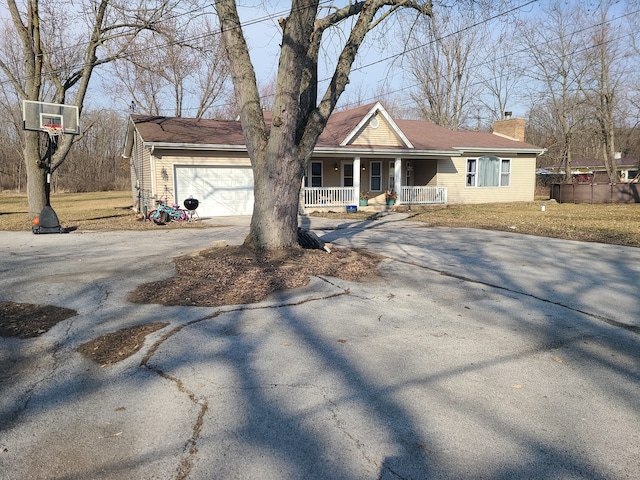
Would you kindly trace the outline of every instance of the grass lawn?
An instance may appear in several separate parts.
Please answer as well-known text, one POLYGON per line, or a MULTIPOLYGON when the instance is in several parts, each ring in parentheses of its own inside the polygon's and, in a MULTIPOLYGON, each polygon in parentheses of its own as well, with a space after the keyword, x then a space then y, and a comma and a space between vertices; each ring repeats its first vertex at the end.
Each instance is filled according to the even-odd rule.
MULTIPOLYGON (((132 199, 130 191, 123 192, 100 192, 65 194, 51 194, 51 204, 57 214, 60 224, 66 228, 75 227, 80 230, 142 230, 164 228, 202 228, 208 226, 201 222, 185 222, 181 224, 174 222, 169 225, 160 227, 149 221, 142 221, 141 216, 137 215, 131 210, 132 199)), ((30 230, 32 223, 29 217, 26 194, 19 194, 2 192, 0 196, 0 230, 30 230)))
MULTIPOLYGON (((530 203, 461 205, 409 208, 400 206, 396 210, 408 212, 410 220, 424 222, 432 226, 463 227, 506 231, 574 240, 589 241, 640 247, 640 204, 559 204, 554 201, 539 201, 530 203), (544 203, 545 210, 540 209, 544 203)), ((76 227, 82 230, 139 230, 165 228, 207 228, 208 222, 174 223, 161 227, 145 221, 131 212, 131 192, 95 192, 78 194, 53 194, 50 201, 63 227, 76 227)), ((31 224, 28 214, 26 194, 0 193, 0 230, 30 230, 31 224)), ((325 215, 342 218, 360 218, 361 212, 348 214, 344 212, 325 215)))

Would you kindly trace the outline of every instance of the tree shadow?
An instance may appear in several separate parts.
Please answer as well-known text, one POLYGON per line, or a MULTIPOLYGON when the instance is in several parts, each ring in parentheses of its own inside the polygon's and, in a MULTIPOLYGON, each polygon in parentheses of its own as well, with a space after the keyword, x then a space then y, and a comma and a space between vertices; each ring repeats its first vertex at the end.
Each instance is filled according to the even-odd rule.
MULTIPOLYGON (((48 354, 54 362, 30 387, 24 402, 10 419, 4 411, 1 442, 21 446, 21 455, 45 459, 62 450, 53 444, 62 442, 76 460, 60 459, 56 478, 119 478, 141 474, 182 478, 499 478, 621 478, 637 452, 637 406, 640 402, 640 343, 635 329, 616 325, 635 326, 640 262, 625 263, 640 256, 636 249, 627 249, 621 261, 619 248, 538 239, 522 243, 513 235, 446 229, 413 229, 400 223, 376 223, 335 230, 322 238, 350 246, 364 246, 384 252, 389 259, 382 267, 386 284, 356 284, 325 278, 299 292, 280 292, 261 304, 212 310, 130 305, 108 295, 113 282, 132 284, 131 270, 108 271, 110 259, 94 255, 93 268, 105 268, 100 284, 69 284, 57 291, 59 303, 71 305, 82 297, 96 298, 101 307, 79 312, 82 319, 58 326, 48 339, 60 343, 48 354), (136 323, 169 320, 176 332, 160 341, 163 331, 156 336, 158 349, 146 349, 150 371, 139 367, 142 353, 107 370, 89 366, 76 358, 65 330, 74 330, 77 345, 135 317, 136 323), (48 436, 38 439, 32 428, 49 423, 60 429, 46 428, 48 436), (600 305, 592 301, 606 289, 615 295, 600 305), (585 267, 598 264, 599 275, 585 275, 585 267), (82 464, 83 454, 95 464, 82 464)), ((37 266, 43 256, 19 264, 37 266)), ((35 362, 38 351, 23 350, 35 362)))

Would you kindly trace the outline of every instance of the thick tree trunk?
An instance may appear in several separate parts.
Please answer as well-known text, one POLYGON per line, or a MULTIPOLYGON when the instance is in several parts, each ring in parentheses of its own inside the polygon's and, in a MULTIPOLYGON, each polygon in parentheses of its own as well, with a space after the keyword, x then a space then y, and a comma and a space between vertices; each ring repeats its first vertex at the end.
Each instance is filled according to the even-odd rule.
POLYGON ((431 16, 431 2, 418 3, 413 0, 371 0, 351 3, 335 10, 322 19, 316 19, 319 0, 305 1, 292 0, 290 16, 279 20, 283 32, 272 121, 268 133, 264 120, 255 75, 234 0, 215 0, 215 6, 221 26, 222 36, 231 66, 231 72, 248 154, 251 160, 254 174, 254 208, 249 235, 244 243, 259 249, 278 249, 297 245, 297 220, 299 197, 304 168, 327 121, 349 81, 349 74, 359 48, 367 32, 387 15, 399 8, 411 8, 426 16, 431 16), (351 17, 357 17, 348 38, 337 60, 334 74, 320 103, 316 105, 318 56, 323 32, 351 17), (378 11, 386 6, 390 7, 388 12, 377 16, 378 11))
POLYGON ((297 245, 298 208, 298 202, 301 185, 302 169, 298 160, 291 157, 290 152, 298 150, 293 145, 279 151, 266 152, 260 169, 254 169, 254 210, 251 222, 250 234, 244 242, 254 248, 261 249, 272 249, 292 247, 297 245))
POLYGON ((23 150, 27 176, 27 197, 29 208, 29 215, 32 219, 39 216, 46 203, 45 182, 46 184, 46 173, 42 166, 38 149, 38 137, 39 133, 27 131, 25 134, 25 148, 23 150))

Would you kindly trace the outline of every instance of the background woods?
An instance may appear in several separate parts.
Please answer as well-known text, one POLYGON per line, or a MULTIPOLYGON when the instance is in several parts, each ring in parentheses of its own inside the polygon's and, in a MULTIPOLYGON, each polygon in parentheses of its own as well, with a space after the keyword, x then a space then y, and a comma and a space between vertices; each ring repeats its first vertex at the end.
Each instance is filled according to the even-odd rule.
MULTIPOLYGON (((616 177, 616 157, 640 159, 640 35, 636 27, 640 22, 640 7, 637 2, 547 0, 526 2, 457 2, 453 8, 434 1, 432 18, 419 24, 406 17, 385 24, 387 29, 364 43, 350 80, 336 110, 380 100, 393 115, 429 120, 449 128, 489 130, 493 120, 503 118, 506 110, 527 120, 526 141, 547 149, 537 166, 570 165, 573 158, 602 159, 612 180, 616 177), (398 31, 409 32, 405 43, 394 45, 389 41, 398 31)), ((32 0, 22 3, 4 0, 0 5, 0 123, 0 189, 27 192, 26 142, 45 142, 42 134, 38 140, 27 139, 21 125, 21 101, 36 94, 39 100, 82 104, 81 123, 85 131, 56 162, 52 190, 76 192, 129 188, 129 165, 121 156, 129 113, 205 118, 234 119, 238 114, 230 80, 229 62, 220 37, 220 29, 214 7, 193 2, 157 2, 140 10, 141 3, 86 0, 71 5, 32 0), (35 33, 34 18, 39 20, 38 35, 25 44, 17 33, 16 17, 35 33), (82 98, 87 65, 96 69, 82 98), (24 69, 27 56, 40 81, 24 69), (99 8, 111 8, 110 14, 99 18, 99 8), (25 45, 35 45, 41 52, 25 51, 25 45), (91 44, 91 33, 100 35, 99 42, 91 44), (71 16, 75 23, 62 20, 71 16), (136 28, 122 29, 128 23, 136 28)), ((268 41, 278 42, 278 19, 286 15, 281 5, 265 3, 240 19, 262 34, 247 36, 250 52, 268 41)), ((262 108, 273 109, 276 91, 275 66, 263 68, 265 58, 254 58, 262 108)), ((322 48, 320 63, 335 63, 335 48, 322 48)), ((325 73, 320 65, 320 82, 325 73)))

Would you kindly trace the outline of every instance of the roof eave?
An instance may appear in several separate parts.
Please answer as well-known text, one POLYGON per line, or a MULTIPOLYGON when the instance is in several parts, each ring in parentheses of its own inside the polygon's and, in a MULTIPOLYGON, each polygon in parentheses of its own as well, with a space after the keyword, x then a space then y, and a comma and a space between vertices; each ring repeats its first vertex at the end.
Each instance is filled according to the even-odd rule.
POLYGON ((131 157, 133 147, 135 131, 135 124, 130 116, 127 128, 127 135, 125 141, 125 145, 121 157, 127 159, 131 157))
POLYGON ((452 156, 460 156, 461 152, 450 150, 433 150, 385 149, 361 148, 319 147, 314 148, 314 154, 333 155, 338 155, 345 156, 346 153, 352 156, 378 156, 387 157, 391 156, 396 157, 414 157, 437 156, 449 157, 452 156))
POLYGON ((247 152, 247 149, 245 145, 235 145, 213 144, 176 143, 168 142, 144 142, 143 145, 152 150, 160 149, 167 150, 192 150, 217 151, 247 152))
POLYGON ((489 153, 512 154, 534 154, 537 156, 544 154, 547 150, 543 148, 511 148, 481 147, 452 147, 456 150, 460 152, 468 152, 489 153))

